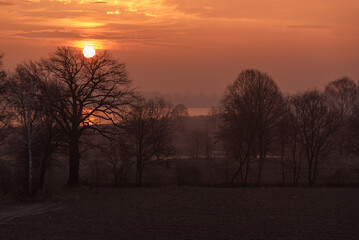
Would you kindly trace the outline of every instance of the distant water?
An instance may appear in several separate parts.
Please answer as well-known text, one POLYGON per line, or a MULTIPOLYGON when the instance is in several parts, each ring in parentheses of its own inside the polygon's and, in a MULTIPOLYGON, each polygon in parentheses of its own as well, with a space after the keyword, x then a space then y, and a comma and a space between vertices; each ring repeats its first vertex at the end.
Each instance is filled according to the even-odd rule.
POLYGON ((207 116, 210 109, 211 108, 188 108, 189 117, 190 116, 199 116, 204 115, 202 116, 207 116))

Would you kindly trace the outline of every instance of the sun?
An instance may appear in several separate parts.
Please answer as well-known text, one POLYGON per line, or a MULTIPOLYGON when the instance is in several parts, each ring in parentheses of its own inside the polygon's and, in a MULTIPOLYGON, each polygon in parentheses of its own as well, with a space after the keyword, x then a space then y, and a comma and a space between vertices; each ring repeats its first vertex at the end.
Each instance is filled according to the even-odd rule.
POLYGON ((83 50, 83 53, 86 58, 92 58, 96 53, 95 49, 93 48, 95 47, 89 46, 85 46, 83 50))

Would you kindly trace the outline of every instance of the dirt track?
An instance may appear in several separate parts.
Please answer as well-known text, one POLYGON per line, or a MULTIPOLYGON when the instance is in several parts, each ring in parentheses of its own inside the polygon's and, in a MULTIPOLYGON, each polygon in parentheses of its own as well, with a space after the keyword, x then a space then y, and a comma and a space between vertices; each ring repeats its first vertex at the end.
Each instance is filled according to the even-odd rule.
POLYGON ((78 194, 78 199, 66 199, 58 209, 49 207, 43 211, 19 215, 9 220, 0 222, 0 239, 167 239, 306 239, 359 239, 359 188, 334 188, 330 189, 322 188, 261 188, 218 189, 214 188, 171 188, 125 189, 81 189, 78 194))

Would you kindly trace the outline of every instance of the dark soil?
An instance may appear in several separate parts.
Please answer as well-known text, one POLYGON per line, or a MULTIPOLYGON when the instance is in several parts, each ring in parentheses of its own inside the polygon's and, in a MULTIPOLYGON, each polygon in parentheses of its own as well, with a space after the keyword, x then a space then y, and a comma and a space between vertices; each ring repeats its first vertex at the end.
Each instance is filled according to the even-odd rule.
POLYGON ((64 197, 60 205, 57 201, 53 210, 50 204, 45 202, 41 212, 28 210, 26 214, 18 214, 22 206, 0 205, 0 239, 87 239, 162 239, 166 240, 177 239, 324 239, 359 239, 359 188, 236 188, 230 189, 216 188, 166 187, 168 188, 86 189, 82 188, 64 197), (11 216, 15 212, 19 215, 11 216))

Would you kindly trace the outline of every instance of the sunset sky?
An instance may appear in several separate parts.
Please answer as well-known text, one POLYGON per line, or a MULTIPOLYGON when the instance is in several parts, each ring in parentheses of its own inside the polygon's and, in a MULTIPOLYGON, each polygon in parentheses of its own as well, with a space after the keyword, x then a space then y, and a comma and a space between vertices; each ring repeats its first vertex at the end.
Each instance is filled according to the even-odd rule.
POLYGON ((55 50, 57 46, 66 45, 82 47, 87 44, 91 44, 98 48, 110 50, 114 56, 126 63, 135 85, 146 91, 156 91, 166 93, 181 92, 215 94, 223 93, 225 86, 232 82, 240 71, 247 68, 255 68, 266 72, 275 79, 282 91, 292 93, 309 88, 321 88, 330 81, 346 75, 359 82, 359 0, 190 0, 51 0, 0 0, 0 52, 5 54, 5 68, 10 69, 23 60, 36 59, 46 56, 55 50))

